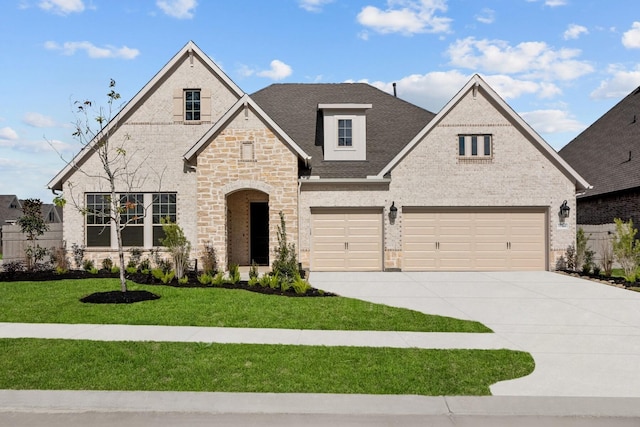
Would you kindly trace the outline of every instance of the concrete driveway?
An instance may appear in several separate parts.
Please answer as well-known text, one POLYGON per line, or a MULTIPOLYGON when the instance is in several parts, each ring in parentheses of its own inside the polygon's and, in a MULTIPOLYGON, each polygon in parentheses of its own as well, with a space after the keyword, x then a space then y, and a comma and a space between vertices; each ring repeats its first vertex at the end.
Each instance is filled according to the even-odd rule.
POLYGON ((311 284, 315 287, 350 297, 435 314, 479 321, 489 327, 501 338, 513 344, 512 348, 519 348, 532 354, 536 363, 535 371, 527 377, 495 384, 491 389, 493 395, 514 396, 563 396, 640 397, 640 294, 590 281, 550 272, 423 272, 327 273, 313 272, 310 277, 311 284))

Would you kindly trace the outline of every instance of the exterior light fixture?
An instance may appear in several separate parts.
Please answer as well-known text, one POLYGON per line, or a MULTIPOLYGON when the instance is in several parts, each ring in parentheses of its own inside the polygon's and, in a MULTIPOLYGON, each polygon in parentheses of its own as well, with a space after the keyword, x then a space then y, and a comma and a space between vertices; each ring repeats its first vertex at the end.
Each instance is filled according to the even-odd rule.
POLYGON ((570 212, 570 208, 567 203, 567 200, 564 200, 560 207, 559 212, 559 217, 563 220, 569 217, 570 212))
POLYGON ((396 220, 398 212, 398 211, 397 207, 395 207, 395 202, 392 202, 392 204, 389 209, 389 218, 392 223, 396 220))

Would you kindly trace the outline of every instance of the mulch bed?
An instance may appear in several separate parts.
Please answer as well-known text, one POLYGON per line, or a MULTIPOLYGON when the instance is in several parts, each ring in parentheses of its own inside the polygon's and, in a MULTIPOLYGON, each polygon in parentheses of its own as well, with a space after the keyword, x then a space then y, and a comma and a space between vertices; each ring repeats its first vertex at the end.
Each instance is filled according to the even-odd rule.
POLYGON ((625 289, 636 288, 640 287, 640 281, 632 282, 627 282, 624 278, 620 277, 610 277, 599 275, 590 274, 586 274, 582 272, 570 270, 557 270, 556 272, 562 273, 573 276, 594 281, 608 285, 625 289))
MULTIPOLYGON (((59 274, 52 270, 43 270, 41 271, 24 271, 0 272, 0 282, 27 281, 49 281, 69 279, 112 278, 119 278, 119 273, 102 270, 95 274, 82 270, 71 270, 65 273, 59 274)), ((132 303, 153 300, 161 297, 148 291, 130 291, 124 292, 115 290, 107 292, 99 292, 85 296, 79 300, 86 303, 132 303)), ((286 291, 258 286, 249 286, 246 280, 235 284, 226 283, 217 287, 229 289, 238 289, 265 294, 292 297, 331 297, 337 295, 332 293, 311 288, 304 294, 297 294, 292 288, 286 291)), ((213 288, 214 286, 206 286, 199 283, 196 272, 190 272, 186 275, 189 279, 187 283, 181 284, 174 278, 171 282, 164 284, 149 274, 138 273, 134 274, 125 273, 126 278, 138 284, 157 286, 167 286, 189 288, 213 288)))

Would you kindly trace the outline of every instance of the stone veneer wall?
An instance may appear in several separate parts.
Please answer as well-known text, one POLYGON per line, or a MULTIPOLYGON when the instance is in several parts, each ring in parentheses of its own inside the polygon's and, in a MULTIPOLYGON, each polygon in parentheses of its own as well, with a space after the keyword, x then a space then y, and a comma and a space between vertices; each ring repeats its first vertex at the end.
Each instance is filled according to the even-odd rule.
POLYGON ((246 117, 242 114, 238 115, 225 129, 218 134, 197 157, 197 222, 198 232, 197 245, 200 250, 207 242, 211 242, 216 250, 220 265, 226 268, 228 263, 227 245, 239 239, 234 230, 228 230, 228 196, 240 190, 257 190, 268 195, 269 208, 270 260, 273 261, 273 249, 277 244, 277 228, 280 223, 279 211, 285 215, 288 236, 291 242, 296 242, 298 234, 298 210, 297 183, 298 163, 297 156, 260 120, 252 112, 246 117), (243 143, 253 143, 253 158, 247 159, 242 156, 243 143))

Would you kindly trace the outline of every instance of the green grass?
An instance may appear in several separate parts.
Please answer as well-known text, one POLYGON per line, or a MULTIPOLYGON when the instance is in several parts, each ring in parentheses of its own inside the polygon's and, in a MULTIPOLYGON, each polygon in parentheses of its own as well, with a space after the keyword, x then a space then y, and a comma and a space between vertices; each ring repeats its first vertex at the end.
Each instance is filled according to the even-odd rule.
POLYGON ((413 394, 424 395, 488 395, 490 385, 499 381, 525 376, 534 370, 533 358, 527 353, 505 350, 441 350, 263 345, 76 341, 32 339, 0 339, 0 389, 132 390, 309 393, 413 394))
POLYGON ((142 289, 150 291, 161 296, 158 300, 128 304, 86 304, 79 301, 81 297, 96 292, 120 289, 118 279, 87 279, 43 282, 0 282, 0 322, 49 323, 73 323, 200 326, 336 330, 421 331, 426 332, 492 332, 488 328, 477 322, 438 316, 341 297, 317 297, 301 298, 266 295, 247 291, 216 288, 179 288, 164 286, 146 286, 129 283, 129 290, 142 289))

